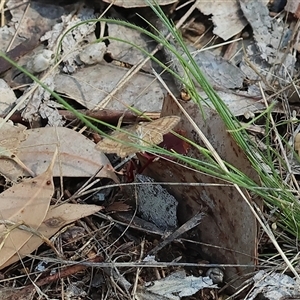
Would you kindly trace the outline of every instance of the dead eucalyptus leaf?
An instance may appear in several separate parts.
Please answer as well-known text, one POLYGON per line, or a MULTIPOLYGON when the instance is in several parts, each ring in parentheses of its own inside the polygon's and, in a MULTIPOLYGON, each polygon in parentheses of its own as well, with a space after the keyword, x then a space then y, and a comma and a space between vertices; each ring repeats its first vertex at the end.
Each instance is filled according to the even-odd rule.
POLYGON ((44 241, 41 236, 48 239, 66 225, 89 215, 91 215, 103 209, 103 206, 91 205, 68 204, 64 204, 59 206, 50 206, 49 210, 44 220, 41 224, 37 230, 38 235, 33 234, 24 246, 18 251, 18 254, 16 254, 3 264, 0 268, 1 269, 12 264, 17 261, 21 258, 31 253, 39 247, 44 241))
MULTIPOLYGON (((1 160, 0 169, 0 173, 7 178, 11 179, 12 181, 16 181, 19 176, 8 176, 8 174, 11 174, 11 166, 14 165, 13 161, 19 166, 24 173, 24 175, 31 175, 33 178, 35 175, 18 157, 16 154, 18 150, 19 146, 22 141, 26 139, 26 127, 20 124, 16 125, 16 126, 11 123, 13 122, 5 122, 0 129, 0 156, 1 160)), ((4 119, 0 118, 0 122, 4 119)))
MULTIPOLYGON (((118 179, 114 172, 108 159, 104 154, 95 149, 95 144, 90 140, 80 133, 64 127, 44 127, 46 128, 41 128, 26 130, 27 138, 21 142, 18 150, 17 155, 22 162, 37 174, 41 174, 47 167, 57 146, 59 150, 59 154, 53 170, 53 176, 76 177, 92 177, 103 166, 102 170, 95 176, 109 178, 118 183, 118 179)), ((18 169, 19 172, 23 170, 18 169)))
MULTIPOLYGON (((160 84, 156 81, 153 82, 152 77, 145 73, 139 73, 134 75, 130 80, 130 84, 126 84, 122 89, 116 92, 111 100, 107 103, 107 95, 117 87, 122 79, 129 70, 110 63, 103 62, 96 65, 87 67, 80 69, 74 74, 69 75, 63 74, 57 74, 55 78, 55 91, 66 95, 88 109, 92 110, 98 107, 116 110, 122 110, 127 106, 132 106, 141 111, 160 111, 162 101, 164 97, 164 92, 160 84), (140 86, 146 87, 141 91, 140 86)), ((119 53, 120 59, 123 62, 124 53, 119 53)), ((136 56, 134 53, 132 56, 136 56)))
POLYGON ((0 252, 0 268, 8 260, 29 240, 33 233, 24 230, 20 230, 17 225, 25 225, 34 230, 38 228, 44 220, 47 213, 54 190, 53 177, 52 172, 57 154, 57 149, 54 153, 52 161, 47 170, 37 177, 30 179, 26 179, 22 182, 13 186, 0 194, 0 221, 3 223, 0 226, 0 239, 1 243, 0 252), (6 221, 12 222, 16 225, 7 225, 6 221))

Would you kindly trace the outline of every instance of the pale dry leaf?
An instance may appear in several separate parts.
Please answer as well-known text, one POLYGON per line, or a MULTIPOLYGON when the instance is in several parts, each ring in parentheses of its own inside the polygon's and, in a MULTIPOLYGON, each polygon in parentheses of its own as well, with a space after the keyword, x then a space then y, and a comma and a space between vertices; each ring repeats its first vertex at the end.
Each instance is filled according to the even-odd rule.
POLYGON ((117 153, 121 157, 123 157, 139 152, 138 146, 146 146, 156 145, 160 144, 163 140, 163 135, 171 131, 180 121, 180 117, 176 116, 167 116, 148 123, 144 123, 126 128, 123 132, 115 131, 110 137, 106 137, 97 144, 96 148, 106 153, 117 153), (138 145, 136 148, 134 144, 138 145))
POLYGON ((243 88, 243 81, 245 80, 245 76, 242 71, 238 68, 232 63, 226 60, 210 51, 204 51, 202 52, 195 52, 194 58, 197 64, 203 72, 207 79, 211 84, 213 86, 220 87, 224 89, 230 89, 235 90, 243 88))
POLYGON ((40 236, 44 237, 48 239, 61 229, 63 227, 73 222, 89 215, 91 215, 103 209, 103 207, 95 205, 63 204, 64 205, 50 207, 44 220, 41 224, 37 230, 38 235, 32 235, 30 239, 20 249, 17 254, 12 257, 0 267, 1 269, 17 261, 21 258, 31 253, 39 247, 44 241, 40 237, 40 236))
POLYGON ((23 224, 33 229, 37 229, 41 224, 47 213, 54 190, 53 177, 52 172, 55 160, 57 156, 57 152, 55 150, 52 161, 47 170, 43 174, 31 179, 26 179, 22 182, 11 187, 3 192, 0 196, 0 220, 5 223, 5 221, 15 222, 15 226, 4 224, 0 225, 1 246, 0 251, 0 268, 8 260, 29 240, 32 235, 30 232, 18 229, 18 224, 23 224))
POLYGON ((192 275, 188 276, 185 272, 180 270, 175 272, 164 278, 157 280, 151 282, 151 284, 147 283, 146 291, 157 296, 156 300, 162 297, 165 297, 161 299, 168 299, 173 300, 177 299, 179 300, 183 298, 181 297, 191 296, 200 290, 206 288, 215 289, 219 287, 215 284, 213 284, 212 280, 208 277, 203 277, 201 276, 197 277, 192 275))
POLYGON ((0 103, 0 114, 4 115, 5 114, 6 114, 12 109, 15 104, 17 98, 16 97, 15 93, 14 93, 12 88, 2 79, 0 79, 0 92, 1 96, 0 103))
MULTIPOLYGON (((211 18, 215 26, 213 32, 215 34, 222 38, 222 39, 227 40, 243 30, 243 29, 248 23, 240 7, 240 0, 217 1, 213 0, 208 0, 206 1, 198 1, 197 8, 205 15, 212 15, 211 18)), ((268 0, 263 0, 256 4, 265 5, 270 1, 268 0)))
POLYGON ((197 8, 205 15, 212 15, 212 20, 215 26, 213 32, 213 33, 217 35, 225 40, 227 40, 235 35, 241 31, 248 24, 242 13, 237 0, 221 1, 209 0, 207 1, 198 1, 197 8))
POLYGON ((109 178, 118 183, 118 179, 113 170, 109 161, 106 156, 95 149, 95 144, 83 135, 73 130, 63 127, 45 127, 43 128, 33 129, 27 130, 27 138, 20 145, 17 154, 20 159, 32 170, 37 174, 41 174, 47 167, 55 150, 57 145, 59 149, 59 154, 53 170, 53 176, 84 177, 91 177, 102 167, 101 171, 95 176, 99 178, 105 177, 109 178))
POLYGON ((284 300, 282 299, 290 300, 294 299, 295 300, 299 299, 300 288, 299 287, 299 282, 291 277, 285 274, 278 273, 272 272, 268 272, 264 270, 260 270, 254 275, 252 279, 254 284, 252 289, 247 298, 247 300, 263 299, 270 300, 284 300))
MULTIPOLYGON (((230 89, 229 91, 218 91, 218 94, 227 106, 228 108, 234 116, 240 116, 250 111, 252 113, 257 113, 262 111, 266 108, 265 107, 262 101, 258 101, 258 96, 251 96, 246 92, 242 92, 238 95, 239 94, 233 94, 230 89)), ((211 100, 207 97, 207 95, 204 91, 199 89, 198 92, 200 96, 204 99, 205 99, 206 103, 211 104, 211 100)))
POLYGON ((255 43, 250 43, 246 49, 246 55, 244 55, 242 60, 239 64, 240 68, 248 79, 255 81, 264 78, 262 83, 263 89, 272 89, 277 86, 281 88, 288 87, 292 82, 295 69, 295 65, 297 61, 296 57, 291 53, 285 51, 289 44, 293 34, 292 29, 287 26, 284 20, 270 17, 269 12, 269 8, 261 1, 257 1, 239 0, 241 9, 250 26, 255 43), (274 87, 273 83, 275 76, 277 79, 277 83, 274 87), (269 69, 276 65, 276 66, 271 73, 269 69), (290 73, 290 77, 286 75, 290 73))
MULTIPOLYGON (((114 5, 126 8, 142 7, 146 7, 149 6, 149 5, 146 0, 129 0, 131 1, 125 0, 102 0, 105 2, 109 3, 113 3, 114 5)), ((160 5, 166 5, 174 3, 178 1, 179 0, 156 0, 157 4, 160 5)))
MULTIPOLYGON (((119 67, 110 63, 102 62, 94 66, 90 66, 77 70, 76 74, 68 75, 58 74, 55 78, 55 91, 66 95, 83 106, 91 110, 98 106, 100 107, 105 98, 114 90, 128 71, 128 69, 119 67)), ((138 73, 133 76, 127 84, 112 97, 110 102, 106 106, 107 109, 123 110, 125 107, 134 105, 135 108, 141 111, 160 111, 162 106, 162 101, 164 97, 164 92, 159 82, 153 81, 153 77, 148 74, 142 73, 138 73)))
MULTIPOLYGON (((250 66, 253 61, 255 66, 259 63, 262 67, 264 62, 268 62, 267 68, 269 69, 270 65, 282 65, 281 69, 276 67, 278 74, 268 74, 267 79, 273 82, 274 75, 283 79, 281 84, 286 84, 286 72, 291 72, 292 75, 296 61, 295 57, 291 53, 287 54, 285 50, 289 43, 292 36, 292 29, 287 27, 284 21, 282 20, 273 19, 269 14, 269 9, 262 1, 254 2, 250 2, 246 0, 239 0, 242 11, 249 24, 251 25, 253 37, 255 41, 255 49, 252 48, 247 47, 247 57, 251 62, 246 62, 250 66), (253 54, 249 51, 251 48, 254 50, 253 54), (258 58, 260 55, 262 63, 258 58), (253 56, 254 53, 255 59, 253 56)), ((258 68, 260 76, 264 76, 260 67, 258 68)))
POLYGON ((7 122, 2 125, 2 126, 0 130, 1 134, 0 141, 1 152, 0 153, 1 157, 5 157, 10 158, 10 156, 16 154, 19 145, 21 141, 25 139, 26 135, 25 130, 26 132, 26 127, 22 125, 20 125, 14 126, 11 122, 7 122))
MULTIPOLYGON (((144 35, 140 32, 131 28, 117 24, 107 24, 109 36, 120 39, 121 40, 117 40, 111 39, 109 45, 107 46, 107 50, 111 55, 115 59, 127 63, 134 65, 139 61, 148 57, 141 51, 137 48, 149 49, 149 38, 144 35), (130 41, 130 44, 122 42, 122 41, 126 40, 130 41)), ((152 65, 150 61, 145 65, 143 66, 143 70, 151 72, 152 65)))
MULTIPOLYGON (((10 122, 4 122, 0 129, 0 155, 1 161, 0 168, 0 172, 4 177, 8 178, 13 181, 17 180, 19 176, 16 176, 13 171, 13 165, 16 164, 20 167, 25 175, 30 175, 34 177, 35 175, 19 158, 16 153, 17 153, 19 146, 22 141, 26 139, 26 127, 20 124, 15 126, 10 122)), ((0 118, 1 122, 4 119, 0 118)))

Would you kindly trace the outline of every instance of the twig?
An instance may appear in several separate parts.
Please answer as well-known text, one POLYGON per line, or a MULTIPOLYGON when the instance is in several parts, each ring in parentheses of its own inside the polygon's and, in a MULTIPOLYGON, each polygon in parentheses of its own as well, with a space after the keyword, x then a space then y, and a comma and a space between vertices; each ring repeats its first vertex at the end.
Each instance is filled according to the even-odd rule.
POLYGON ((201 212, 202 213, 198 213, 193 217, 168 236, 159 244, 148 253, 148 255, 155 255, 157 252, 177 238, 186 232, 200 224, 201 221, 205 215, 205 213, 201 212))

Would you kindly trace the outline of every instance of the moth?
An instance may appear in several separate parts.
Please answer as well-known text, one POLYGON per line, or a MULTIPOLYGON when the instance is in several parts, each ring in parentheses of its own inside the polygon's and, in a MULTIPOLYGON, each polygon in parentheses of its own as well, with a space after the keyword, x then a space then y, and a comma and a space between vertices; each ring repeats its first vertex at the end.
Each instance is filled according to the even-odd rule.
POLYGON ((180 121, 180 117, 176 116, 168 116, 149 122, 142 123, 137 125, 127 127, 124 131, 116 131, 108 137, 106 137, 97 144, 96 147, 99 150, 106 153, 116 153, 118 156, 123 157, 139 152, 138 146, 151 147, 151 145, 156 145, 160 144, 163 140, 163 136, 172 130, 180 121))

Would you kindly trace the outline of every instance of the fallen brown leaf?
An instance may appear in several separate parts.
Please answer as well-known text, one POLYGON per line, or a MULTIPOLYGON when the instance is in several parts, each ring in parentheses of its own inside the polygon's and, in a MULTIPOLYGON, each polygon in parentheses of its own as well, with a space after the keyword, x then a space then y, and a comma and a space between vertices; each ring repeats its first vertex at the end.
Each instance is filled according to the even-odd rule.
POLYGON ((37 174, 44 172, 52 157, 57 145, 59 145, 59 153, 58 158, 53 170, 53 176, 84 177, 91 177, 102 167, 101 171, 95 176, 98 178, 104 177, 109 178, 118 183, 118 178, 112 170, 106 167, 110 166, 110 162, 104 154, 95 149, 95 144, 83 135, 73 130, 63 127, 44 127, 46 128, 31 129, 26 131, 27 137, 20 145, 17 154, 22 162, 37 174))
MULTIPOLYGON (((13 181, 17 180, 18 176, 13 175, 12 165, 15 163, 20 167, 23 172, 25 171, 24 175, 30 175, 34 178, 35 174, 18 158, 17 153, 18 149, 21 142, 26 139, 26 127, 20 124, 15 126, 10 122, 5 122, 0 129, 1 134, 0 141, 0 156, 1 160, 0 169, 0 173, 13 181)), ((4 121, 1 117, 0 121, 4 121)))
POLYGON ((79 219, 95 213, 103 209, 103 206, 91 205, 67 204, 62 205, 53 207, 50 207, 48 212, 44 220, 41 224, 37 230, 38 234, 36 235, 32 235, 28 241, 19 249, 18 253, 13 256, 3 264, 0 266, 0 270, 1 269, 17 261, 21 258, 31 253, 39 247, 44 241, 41 237, 48 239, 52 236, 64 226, 75 221, 79 219))
POLYGON ((54 187, 52 175, 52 171, 57 154, 57 150, 56 149, 51 163, 46 171, 37 177, 30 179, 26 179, 22 182, 13 186, 5 191, 0 196, 0 220, 2 223, 0 227, 1 242, 0 247, 0 268, 7 261, 29 240, 32 235, 31 231, 19 230, 18 225, 25 225, 34 230, 38 228, 44 220, 48 210, 52 196, 54 192, 54 187))

